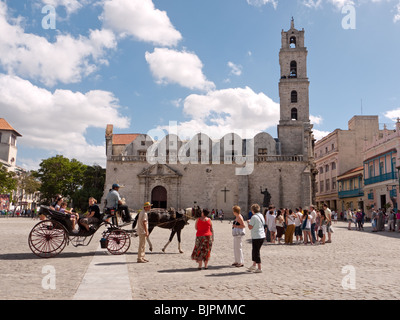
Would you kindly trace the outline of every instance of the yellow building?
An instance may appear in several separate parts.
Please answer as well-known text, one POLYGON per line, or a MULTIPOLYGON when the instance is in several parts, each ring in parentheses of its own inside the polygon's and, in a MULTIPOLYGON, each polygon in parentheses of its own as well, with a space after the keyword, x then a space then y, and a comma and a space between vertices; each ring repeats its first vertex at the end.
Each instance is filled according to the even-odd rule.
POLYGON ((343 212, 343 213, 349 209, 351 210, 355 210, 359 209, 364 210, 364 191, 363 189, 364 185, 363 174, 364 170, 363 166, 359 166, 361 167, 354 168, 348 171, 341 175, 337 177, 338 185, 338 196, 339 200, 338 207, 339 212, 343 212))

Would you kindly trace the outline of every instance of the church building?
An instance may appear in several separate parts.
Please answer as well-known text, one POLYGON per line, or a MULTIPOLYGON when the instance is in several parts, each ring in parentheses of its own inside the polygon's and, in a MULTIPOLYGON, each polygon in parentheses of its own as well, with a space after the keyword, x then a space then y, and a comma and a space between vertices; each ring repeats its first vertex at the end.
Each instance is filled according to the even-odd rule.
POLYGON ((254 202, 263 205, 273 204, 278 208, 308 207, 314 200, 315 169, 314 164, 314 142, 309 114, 309 81, 307 75, 307 52, 304 29, 297 31, 292 18, 290 30, 281 32, 282 38, 279 60, 281 73, 279 84, 280 106, 280 120, 277 128, 278 138, 274 138, 266 132, 260 132, 251 139, 245 139, 234 133, 225 134, 218 140, 213 140, 203 133, 198 133, 190 141, 182 141, 177 134, 171 133, 156 140, 146 134, 113 134, 113 124, 106 125, 106 151, 107 159, 104 198, 114 182, 121 185, 120 194, 125 198, 129 208, 135 210, 141 209, 144 202, 151 201, 155 207, 182 209, 192 207, 196 204, 203 208, 223 210, 226 217, 232 217, 232 207, 239 204, 245 216, 254 202))

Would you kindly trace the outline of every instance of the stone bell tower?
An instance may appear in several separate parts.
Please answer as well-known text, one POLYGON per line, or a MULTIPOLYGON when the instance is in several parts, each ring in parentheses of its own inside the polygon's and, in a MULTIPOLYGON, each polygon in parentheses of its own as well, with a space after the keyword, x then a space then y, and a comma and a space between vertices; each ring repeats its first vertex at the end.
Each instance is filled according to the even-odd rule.
POLYGON ((291 28, 286 32, 282 30, 281 49, 279 54, 279 58, 281 74, 279 85, 280 105, 280 121, 278 127, 278 137, 281 144, 282 155, 294 156, 301 154, 306 162, 312 155, 312 128, 309 117, 309 81, 307 75, 307 56, 308 52, 305 44, 304 29, 298 31, 294 25, 294 20, 292 17, 291 24, 291 28))

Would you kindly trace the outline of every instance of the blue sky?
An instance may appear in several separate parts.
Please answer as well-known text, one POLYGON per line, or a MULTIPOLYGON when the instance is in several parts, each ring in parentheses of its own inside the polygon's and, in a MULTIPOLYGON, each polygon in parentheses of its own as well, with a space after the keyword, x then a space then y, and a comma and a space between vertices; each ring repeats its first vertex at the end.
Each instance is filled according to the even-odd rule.
POLYGON ((17 165, 30 169, 36 169, 41 160, 59 154, 90 164, 105 165, 104 135, 106 124, 113 123, 115 133, 145 133, 158 128, 167 128, 171 121, 176 122, 183 139, 200 131, 216 138, 233 131, 247 135, 264 130, 276 138, 279 119, 279 57, 281 30, 289 30, 292 15, 297 29, 305 28, 308 53, 308 75, 310 82, 310 113, 316 139, 338 128, 347 129, 347 123, 353 115, 379 115, 381 124, 391 125, 400 114, 400 40, 400 0, 104 0, 0 0, 0 113, 23 137, 19 139, 17 165), (43 28, 42 20, 50 26, 49 11, 41 11, 47 4, 54 8, 56 28, 43 28), (343 21, 355 23, 351 29, 343 28, 343 21), (342 10, 344 6, 353 9, 354 15, 342 10))

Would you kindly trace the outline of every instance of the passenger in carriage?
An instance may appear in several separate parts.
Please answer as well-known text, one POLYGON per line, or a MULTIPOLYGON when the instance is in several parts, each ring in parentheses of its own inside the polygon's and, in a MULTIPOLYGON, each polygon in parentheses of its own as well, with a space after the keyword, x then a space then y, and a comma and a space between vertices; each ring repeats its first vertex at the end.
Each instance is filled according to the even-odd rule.
POLYGON ((59 211, 63 213, 67 213, 71 215, 70 219, 72 223, 72 230, 73 232, 77 232, 80 231, 75 229, 77 222, 79 219, 79 214, 77 213, 72 211, 66 210, 67 204, 66 202, 62 202, 61 205, 61 207, 59 211))
POLYGON ((79 224, 83 226, 87 231, 89 231, 91 227, 94 228, 92 225, 98 224, 101 220, 100 210, 96 199, 92 197, 89 198, 89 203, 88 214, 83 218, 79 219, 79 224))
POLYGON ((56 198, 55 202, 54 202, 50 205, 50 209, 53 210, 60 211, 61 205, 61 204, 63 201, 63 197, 61 195, 57 195, 56 198))

